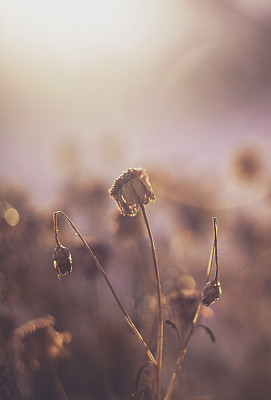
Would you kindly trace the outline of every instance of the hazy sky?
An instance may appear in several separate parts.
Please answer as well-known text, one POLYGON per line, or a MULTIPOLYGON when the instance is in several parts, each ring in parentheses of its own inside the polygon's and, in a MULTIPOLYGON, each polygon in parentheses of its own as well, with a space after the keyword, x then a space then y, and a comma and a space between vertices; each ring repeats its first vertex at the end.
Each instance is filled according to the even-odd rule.
POLYGON ((98 172, 107 176, 109 180, 128 167, 154 165, 165 166, 172 170, 185 170, 188 175, 215 169, 223 177, 233 151, 246 145, 258 146, 267 161, 270 157, 270 109, 271 67, 269 2, 257 1, 191 1, 131 1, 127 0, 71 1, 22 1, 0 1, 1 18, 0 65, 1 102, 0 165, 3 177, 9 176, 32 190, 37 198, 49 198, 59 181, 68 175, 89 171, 90 175, 98 172))

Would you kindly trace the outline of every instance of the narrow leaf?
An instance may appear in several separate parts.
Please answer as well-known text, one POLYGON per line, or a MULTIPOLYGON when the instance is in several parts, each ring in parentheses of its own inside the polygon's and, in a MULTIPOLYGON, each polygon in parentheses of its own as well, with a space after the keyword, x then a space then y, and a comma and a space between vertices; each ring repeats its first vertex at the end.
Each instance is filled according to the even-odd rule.
POLYGON ((209 335, 212 342, 215 343, 216 339, 214 334, 210 328, 205 325, 201 324, 199 324, 195 327, 200 327, 205 329, 206 333, 209 335))

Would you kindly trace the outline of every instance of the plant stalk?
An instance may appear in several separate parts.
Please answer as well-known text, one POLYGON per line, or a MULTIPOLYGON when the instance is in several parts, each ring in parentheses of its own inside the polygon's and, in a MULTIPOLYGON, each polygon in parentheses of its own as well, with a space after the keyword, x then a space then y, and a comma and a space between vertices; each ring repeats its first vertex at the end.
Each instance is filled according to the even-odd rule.
POLYGON ((54 226, 56 242, 58 246, 60 243, 58 238, 57 221, 57 217, 59 213, 64 216, 76 233, 88 250, 93 258, 98 268, 102 274, 114 297, 126 320, 129 325, 137 337, 140 342, 144 347, 151 362, 156 366, 157 362, 153 355, 148 346, 139 332, 131 319, 124 309, 120 301, 109 280, 104 270, 98 260, 85 240, 76 227, 70 219, 63 211, 57 211, 53 213, 54 226))
POLYGON ((157 349, 156 358, 157 356, 156 377, 157 400, 160 400, 161 396, 160 389, 160 384, 161 370, 162 360, 163 338, 163 312, 162 308, 161 289, 161 285, 158 264, 154 242, 147 215, 145 209, 144 205, 140 202, 140 206, 142 211, 148 234, 150 240, 150 244, 153 257, 156 281, 157 286, 158 306, 158 316, 159 320, 158 321, 159 325, 158 328, 157 349))
MULTIPOLYGON (((197 308, 187 337, 181 350, 178 358, 176 364, 175 369, 171 378, 164 400, 170 400, 173 391, 177 376, 180 370, 187 351, 188 346, 191 338, 193 334, 199 317, 202 306, 202 302, 200 301, 197 308)), ((213 220, 214 232, 214 236, 212 248, 206 272, 206 282, 210 281, 209 280, 214 256, 215 253, 217 258, 216 247, 217 249, 217 220, 214 216, 213 220)))

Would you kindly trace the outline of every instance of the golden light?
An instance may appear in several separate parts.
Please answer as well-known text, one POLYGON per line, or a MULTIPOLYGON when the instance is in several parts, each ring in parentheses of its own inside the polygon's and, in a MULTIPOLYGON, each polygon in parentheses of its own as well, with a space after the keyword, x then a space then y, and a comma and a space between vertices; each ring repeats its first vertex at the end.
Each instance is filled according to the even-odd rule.
POLYGON ((4 213, 4 218, 9 226, 13 227, 17 225, 20 219, 20 216, 18 212, 15 208, 11 207, 9 207, 4 213))
POLYGON ((44 2, 29 0, 23 2, 16 0, 12 0, 2 4, 1 13, 4 26, 5 36, 10 45, 14 44, 17 48, 20 43, 22 51, 45 55, 54 53, 58 59, 70 59, 76 55, 80 57, 87 51, 102 52, 109 49, 121 51, 144 43, 145 40, 167 16, 170 7, 164 5, 163 2, 118 0, 66 1, 62 0, 48 1, 44 2))

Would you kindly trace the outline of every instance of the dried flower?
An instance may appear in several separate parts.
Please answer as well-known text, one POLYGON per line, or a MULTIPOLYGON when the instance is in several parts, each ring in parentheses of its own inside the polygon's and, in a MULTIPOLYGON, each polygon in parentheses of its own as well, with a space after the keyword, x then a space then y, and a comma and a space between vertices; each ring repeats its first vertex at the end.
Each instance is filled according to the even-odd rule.
POLYGON ((217 300, 220 296, 222 292, 220 282, 215 279, 214 280, 207 283, 204 288, 202 294, 202 301, 205 306, 208 306, 217 300))
POLYGON ((14 335, 15 343, 18 353, 21 368, 30 371, 39 370, 41 362, 48 360, 54 361, 58 358, 64 358, 70 356, 70 344, 72 338, 70 332, 57 332, 54 328, 55 320, 52 316, 48 315, 46 317, 30 320, 20 327, 16 329, 14 335))
POLYGON ((61 245, 57 245, 53 253, 54 266, 57 270, 59 280, 62 276, 66 276, 72 272, 72 258, 69 249, 61 245))
POLYGON ((134 169, 129 169, 122 173, 122 175, 114 181, 114 183, 109 192, 110 197, 116 200, 118 208, 122 214, 132 217, 137 215, 141 204, 148 204, 150 200, 151 202, 155 202, 155 196, 152 189, 148 176, 145 170, 140 168, 132 168, 134 169))

